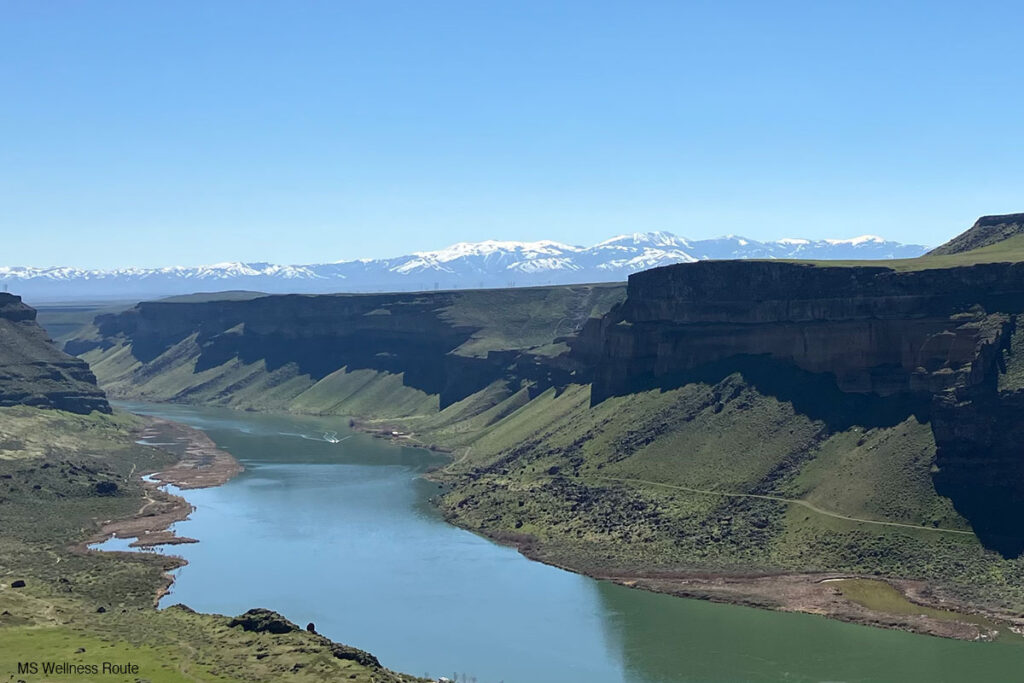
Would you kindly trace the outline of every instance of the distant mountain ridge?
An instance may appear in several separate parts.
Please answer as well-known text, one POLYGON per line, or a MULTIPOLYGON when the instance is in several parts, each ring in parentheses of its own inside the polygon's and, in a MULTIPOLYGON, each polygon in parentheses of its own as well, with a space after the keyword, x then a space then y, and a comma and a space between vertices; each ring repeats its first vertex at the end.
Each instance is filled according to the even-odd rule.
POLYGON ((620 235, 586 248, 548 240, 527 242, 493 240, 457 243, 446 248, 383 259, 364 259, 305 265, 281 265, 263 262, 232 262, 193 267, 131 268, 93 270, 70 267, 0 267, 0 282, 31 300, 67 300, 97 298, 142 298, 192 293, 197 291, 256 290, 272 293, 366 292, 495 287, 622 281, 635 272, 669 264, 718 259, 796 259, 846 260, 911 258, 927 252, 926 246, 903 244, 870 234, 850 239, 813 240, 794 238, 763 242, 733 235, 712 239, 690 240, 665 231, 620 235))

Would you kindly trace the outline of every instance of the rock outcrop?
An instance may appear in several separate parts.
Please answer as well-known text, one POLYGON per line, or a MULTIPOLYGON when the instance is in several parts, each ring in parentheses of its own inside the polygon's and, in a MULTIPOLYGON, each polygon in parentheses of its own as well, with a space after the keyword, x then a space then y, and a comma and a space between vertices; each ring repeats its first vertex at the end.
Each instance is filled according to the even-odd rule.
POLYGON ((1024 233, 1024 214, 1014 214, 986 216, 979 218, 972 228, 930 252, 933 255, 944 255, 960 253, 992 245, 1020 234, 1024 233))
POLYGON ((935 484, 972 523, 982 542, 1012 557, 1024 552, 1024 531, 1018 523, 1024 513, 1024 425, 1020 419, 1024 392, 999 392, 998 381, 1017 315, 1024 310, 1024 263, 1002 263, 900 272, 882 267, 826 267, 784 262, 708 262, 655 269, 630 277, 627 299, 599 321, 592 321, 574 343, 574 354, 593 367, 592 402, 649 388, 667 388, 740 370, 762 390, 791 401, 801 412, 830 421, 871 427, 898 422, 912 412, 931 422, 937 448, 935 484))
POLYGON ((24 405, 51 408, 86 414, 96 410, 108 414, 111 410, 104 393, 97 386, 95 377, 86 363, 59 350, 36 322, 36 311, 22 302, 20 297, 0 292, 0 406, 24 405))
POLYGON ((592 322, 575 346, 595 366, 594 401, 647 386, 656 386, 705 365, 740 356, 762 357, 833 377, 840 391, 887 396, 904 393, 932 394, 962 386, 983 383, 993 371, 1010 313, 1024 309, 1024 264, 986 264, 970 267, 899 272, 879 267, 821 267, 797 263, 732 261, 688 264, 650 270, 630 278, 627 300, 598 322, 592 322))
POLYGON ((245 631, 256 633, 267 633, 275 635, 281 635, 299 632, 306 633, 305 637, 322 646, 338 659, 355 661, 361 665, 378 669, 382 668, 379 660, 373 655, 363 650, 335 642, 321 635, 316 633, 314 629, 308 629, 304 632, 295 624, 280 614, 271 610, 263 608, 253 608, 241 615, 232 619, 228 623, 229 628, 241 627, 245 631))

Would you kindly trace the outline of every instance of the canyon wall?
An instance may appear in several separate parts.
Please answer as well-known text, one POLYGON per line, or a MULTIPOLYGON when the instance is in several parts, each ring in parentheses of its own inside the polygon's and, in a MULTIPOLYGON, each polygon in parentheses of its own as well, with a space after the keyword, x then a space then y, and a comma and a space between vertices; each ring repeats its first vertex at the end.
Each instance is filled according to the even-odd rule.
POLYGON ((881 267, 820 267, 792 262, 704 262, 656 269, 630 277, 627 300, 599 321, 589 323, 575 349, 595 367, 594 400, 666 382, 698 367, 732 357, 757 356, 791 364, 805 371, 832 375, 840 391, 889 395, 907 393, 933 394, 957 387, 984 383, 998 370, 995 362, 1012 314, 1024 308, 1024 264, 987 264, 968 267, 900 272, 881 267))
POLYGON ((831 267, 769 261, 761 262, 709 262, 653 269, 630 277, 627 299, 600 320, 592 321, 574 343, 573 353, 593 367, 592 403, 650 388, 672 388, 717 372, 718 377, 738 370, 763 390, 794 402, 803 412, 849 425, 875 426, 895 423, 912 412, 931 423, 937 449, 934 478, 937 490, 951 498, 986 544, 1014 557, 1024 551, 1024 532, 1018 523, 1024 514, 1024 391, 999 391, 999 378, 1006 368, 1017 315, 1024 310, 1024 263, 996 263, 954 268, 898 271, 882 267, 831 267))
MULTIPOLYGON (((128 391, 180 365, 195 377, 235 363, 261 366, 260 373, 271 374, 285 368, 314 384, 343 369, 348 372, 364 370, 401 376, 403 386, 438 397, 441 409, 503 379, 517 387, 527 381, 534 387, 569 383, 574 367, 557 345, 562 336, 572 336, 592 315, 601 315, 624 296, 623 285, 586 285, 580 286, 367 295, 281 295, 241 301, 177 302, 144 302, 123 313, 97 316, 93 333, 67 343, 69 353, 111 355, 123 346, 133 361, 125 378, 128 391)), ((160 399, 187 400, 202 386, 182 386, 178 393, 159 395, 160 399)))
POLYGON ((84 414, 97 410, 106 413, 110 413, 110 407, 102 390, 97 386, 95 377, 86 363, 57 349, 36 321, 36 311, 22 302, 20 297, 6 293, 0 293, 0 406, 25 405, 57 409, 84 414))

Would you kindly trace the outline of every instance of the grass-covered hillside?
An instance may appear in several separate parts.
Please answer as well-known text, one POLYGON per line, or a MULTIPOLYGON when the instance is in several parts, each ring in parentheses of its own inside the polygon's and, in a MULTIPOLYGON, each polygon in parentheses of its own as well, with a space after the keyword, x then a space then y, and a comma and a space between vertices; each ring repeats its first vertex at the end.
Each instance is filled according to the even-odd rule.
POLYGON ((96 410, 109 412, 110 408, 102 391, 96 386, 95 377, 81 360, 68 355, 52 344, 46 333, 36 322, 36 311, 23 303, 18 296, 0 291, 0 406, 29 405, 57 408, 78 413, 86 413, 96 410))
POLYGON ((949 499, 937 494, 931 477, 936 448, 930 427, 913 416, 885 426, 834 428, 795 409, 792 403, 760 392, 740 371, 715 381, 692 383, 675 389, 640 392, 591 405, 589 386, 573 384, 561 392, 551 389, 530 401, 523 391, 492 405, 495 389, 433 416, 386 422, 389 428, 413 431, 422 441, 453 448, 455 461, 439 475, 454 486, 442 502, 451 519, 468 528, 522 544, 529 553, 547 561, 600 575, 641 576, 653 573, 718 572, 733 574, 804 572, 840 572, 929 581, 944 597, 1015 612, 1024 609, 1024 562, 984 548, 949 499), (477 399, 487 409, 468 419, 463 418, 477 399))

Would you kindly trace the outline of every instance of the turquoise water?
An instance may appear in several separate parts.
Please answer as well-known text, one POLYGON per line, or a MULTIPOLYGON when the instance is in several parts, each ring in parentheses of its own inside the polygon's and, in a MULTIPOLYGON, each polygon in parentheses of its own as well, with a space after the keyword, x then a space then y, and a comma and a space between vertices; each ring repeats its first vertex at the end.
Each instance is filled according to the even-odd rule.
POLYGON ((176 532, 201 541, 168 549, 187 558, 162 606, 182 602, 197 610, 235 615, 255 606, 273 608, 303 626, 311 620, 325 636, 373 652, 388 667, 417 675, 472 675, 481 683, 647 683, 696 680, 821 681, 1007 681, 1024 679, 1024 648, 1014 644, 960 642, 851 625, 808 615, 779 613, 652 594, 594 580, 527 560, 515 551, 446 524, 428 501, 438 488, 418 475, 444 458, 350 432, 344 419, 281 416, 167 405, 121 404, 122 408, 175 420, 201 429, 244 464, 247 471, 221 487, 183 493, 197 507, 190 520, 175 525, 176 532))

